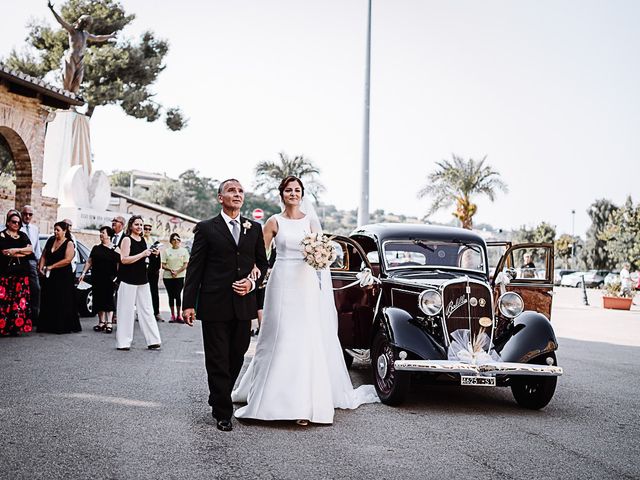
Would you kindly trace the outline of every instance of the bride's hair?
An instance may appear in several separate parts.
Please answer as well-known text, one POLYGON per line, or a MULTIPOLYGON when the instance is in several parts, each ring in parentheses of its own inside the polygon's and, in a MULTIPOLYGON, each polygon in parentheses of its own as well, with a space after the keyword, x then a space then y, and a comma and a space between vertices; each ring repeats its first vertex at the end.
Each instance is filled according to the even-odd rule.
POLYGON ((304 193, 305 189, 303 183, 298 177, 291 175, 286 177, 281 181, 281 182, 278 188, 280 195, 280 196, 283 200, 283 193, 288 183, 295 181, 298 182, 301 188, 302 192, 302 197, 304 197, 304 193))

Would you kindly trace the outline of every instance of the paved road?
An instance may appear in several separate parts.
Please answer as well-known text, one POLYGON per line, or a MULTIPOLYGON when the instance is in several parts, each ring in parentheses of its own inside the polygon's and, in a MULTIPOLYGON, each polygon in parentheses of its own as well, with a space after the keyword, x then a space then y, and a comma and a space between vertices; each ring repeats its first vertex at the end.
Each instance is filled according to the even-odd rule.
MULTIPOLYGON (((299 427, 289 422, 236 423, 232 434, 217 431, 206 404, 206 388, 200 330, 172 324, 161 324, 163 350, 147 351, 137 330, 137 342, 131 352, 116 352, 112 336, 91 332, 94 319, 83 319, 83 333, 63 336, 36 334, 20 338, 0 338, 0 477, 13 479, 102 478, 117 479, 142 478, 275 478, 516 478, 640 478, 640 426, 637 377, 640 347, 560 338, 559 362, 566 370, 552 403, 541 412, 518 409, 509 390, 420 385, 414 387, 412 400, 398 409, 370 404, 353 411, 337 411, 334 426, 299 427)), ((561 314, 553 321, 567 330, 585 314, 561 314)), ((369 380, 369 368, 358 364, 351 374, 356 385, 369 380)))

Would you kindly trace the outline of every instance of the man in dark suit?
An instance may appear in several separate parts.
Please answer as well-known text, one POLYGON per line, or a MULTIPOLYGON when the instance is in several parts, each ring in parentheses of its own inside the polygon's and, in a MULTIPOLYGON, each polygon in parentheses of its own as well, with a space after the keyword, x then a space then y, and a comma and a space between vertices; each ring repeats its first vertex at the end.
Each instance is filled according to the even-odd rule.
POLYGON ((257 223, 240 216, 240 210, 244 201, 244 191, 238 180, 230 179, 221 183, 218 190, 218 199, 222 207, 221 215, 198 223, 194 229, 195 235, 189 263, 187 269, 183 294, 183 317, 186 324, 192 327, 196 317, 202 321, 203 340, 212 414, 217 422, 217 428, 223 431, 232 431, 231 417, 233 412, 231 393, 244 361, 244 355, 249 346, 251 321, 257 314, 255 290, 256 283, 248 278, 255 264, 261 272, 260 280, 264 277, 268 265, 261 226, 257 223))

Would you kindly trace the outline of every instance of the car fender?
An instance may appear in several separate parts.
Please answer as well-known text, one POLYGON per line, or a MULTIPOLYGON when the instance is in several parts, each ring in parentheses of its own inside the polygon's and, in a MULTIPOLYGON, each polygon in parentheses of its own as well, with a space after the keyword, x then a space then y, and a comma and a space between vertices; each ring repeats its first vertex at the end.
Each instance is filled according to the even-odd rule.
POLYGON ((496 350, 499 354, 502 362, 513 362, 526 363, 534 358, 543 354, 557 350, 558 346, 557 340, 552 326, 548 319, 542 314, 532 311, 525 311, 514 319, 514 323, 511 329, 512 335, 502 344, 496 346, 496 350))
POLYGON ((422 330, 411 315, 405 310, 393 307, 382 308, 380 322, 388 337, 391 344, 401 350, 405 350, 410 354, 410 358, 428 359, 433 360, 446 359, 446 351, 427 333, 422 330))

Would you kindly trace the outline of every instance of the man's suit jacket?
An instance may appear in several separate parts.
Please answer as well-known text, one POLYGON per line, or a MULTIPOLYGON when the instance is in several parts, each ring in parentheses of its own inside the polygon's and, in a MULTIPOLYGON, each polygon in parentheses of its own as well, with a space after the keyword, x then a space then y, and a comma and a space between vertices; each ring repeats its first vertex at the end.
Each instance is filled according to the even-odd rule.
POLYGON ((196 318, 203 320, 230 320, 234 318, 242 320, 255 318, 257 314, 255 290, 247 295, 241 296, 235 293, 232 288, 233 282, 247 277, 255 264, 263 274, 256 283, 258 287, 268 268, 261 225, 240 216, 240 238, 237 246, 231 233, 222 216, 218 216, 199 222, 194 229, 195 235, 186 274, 183 295, 183 309, 196 307, 196 318), (252 227, 246 229, 243 225, 248 221, 252 227))

